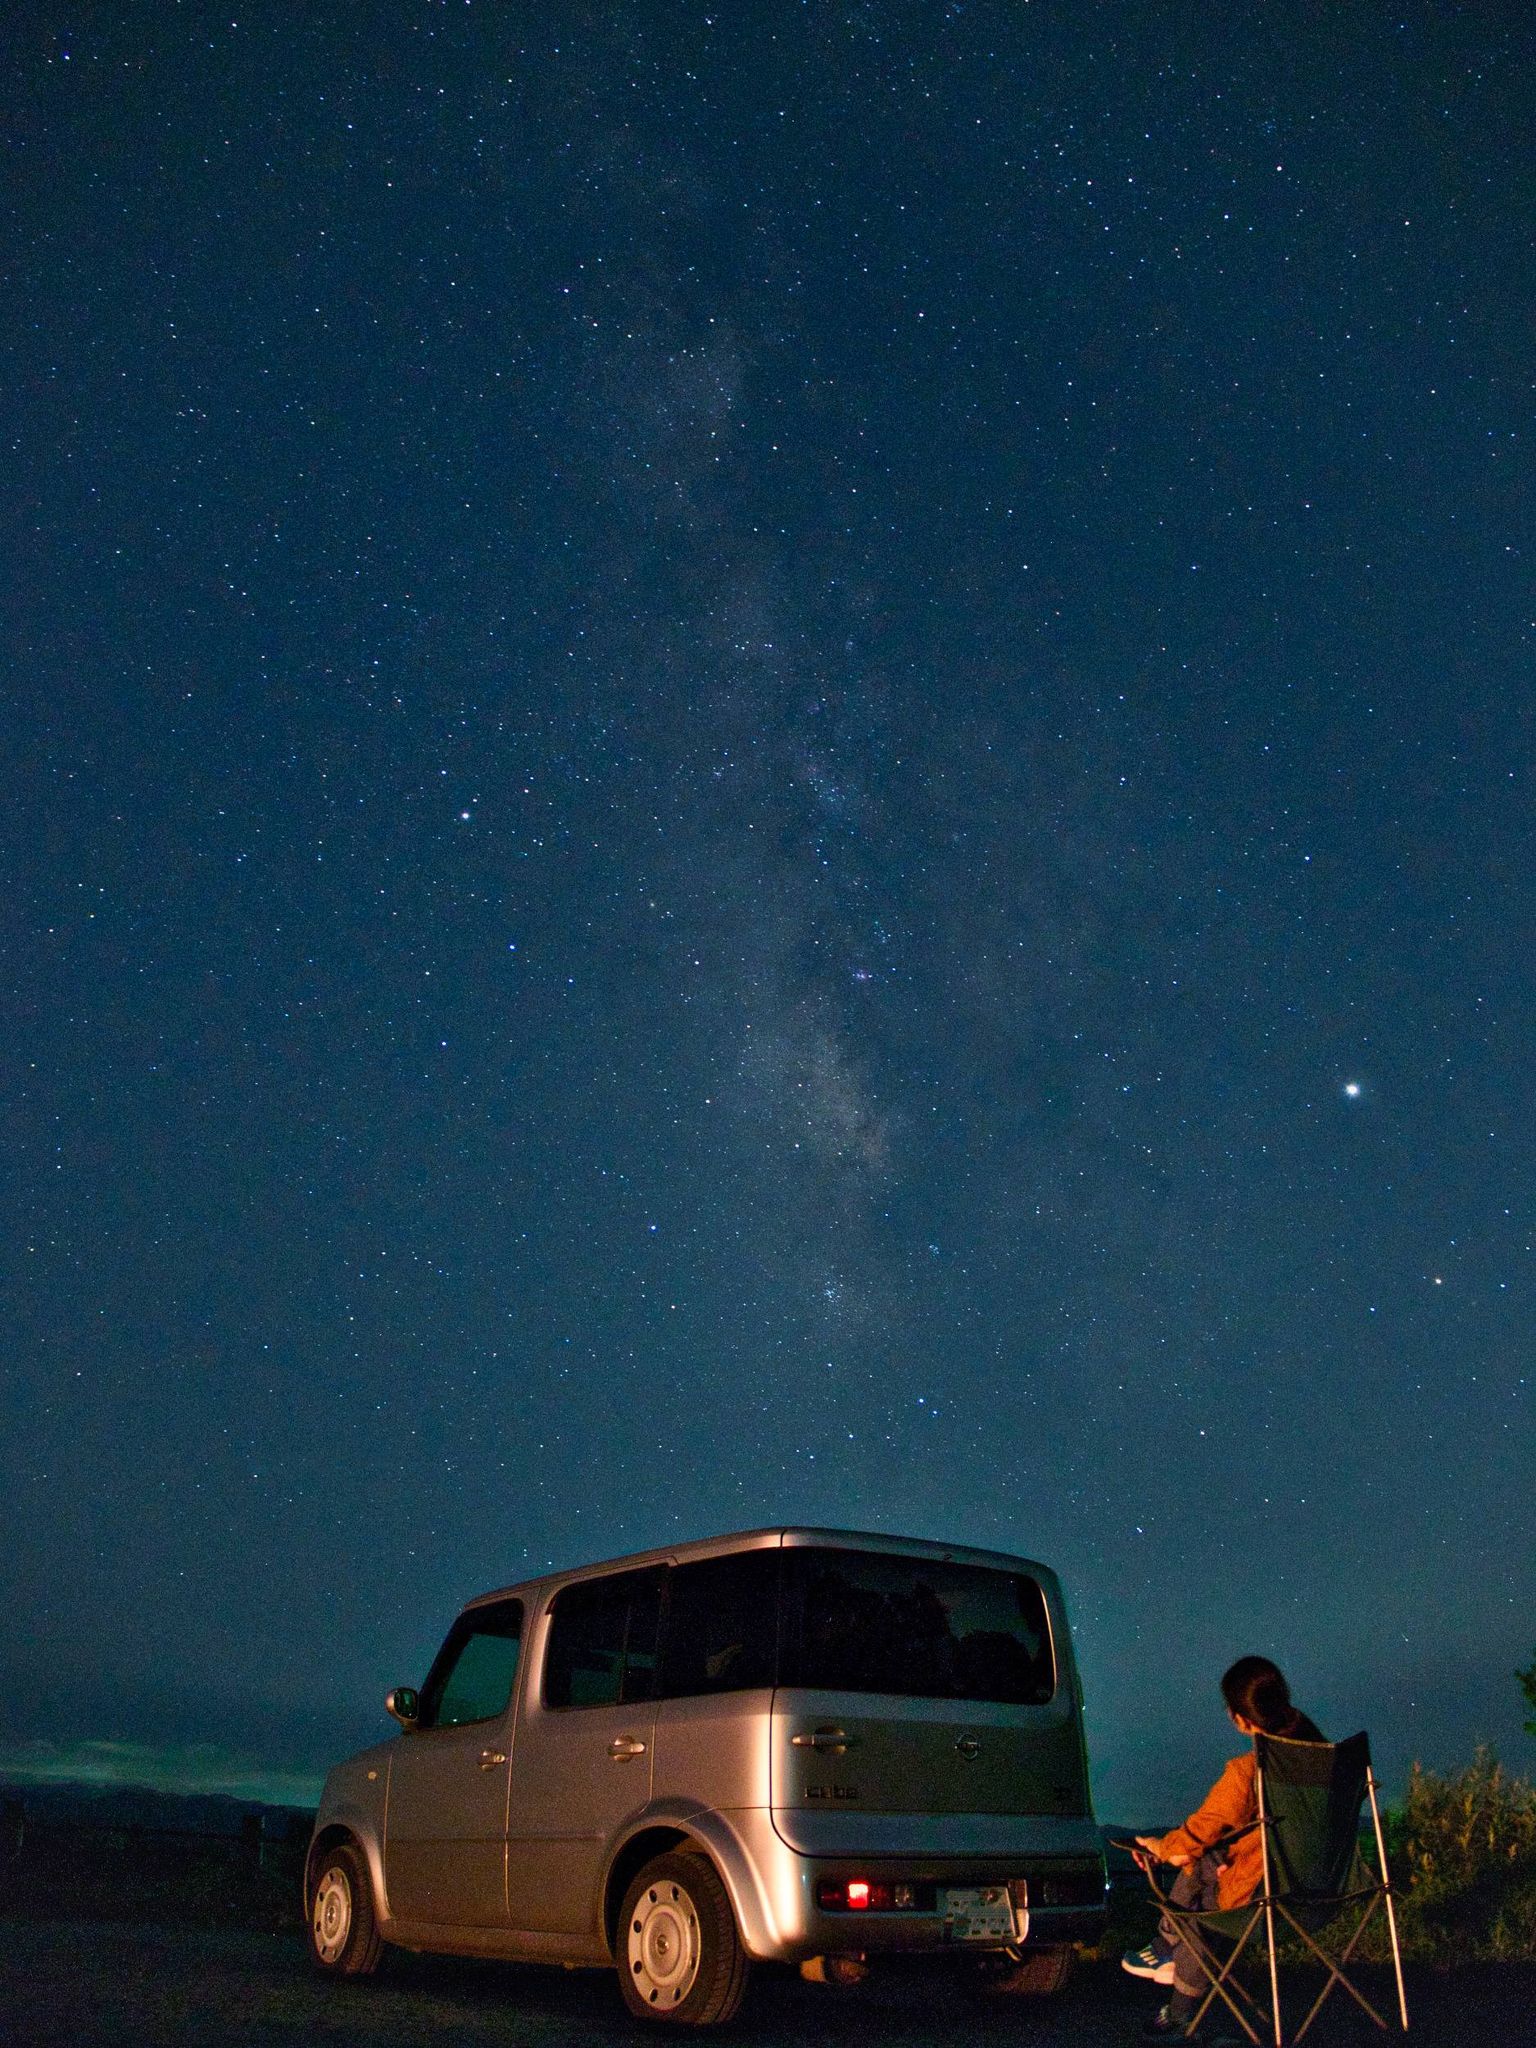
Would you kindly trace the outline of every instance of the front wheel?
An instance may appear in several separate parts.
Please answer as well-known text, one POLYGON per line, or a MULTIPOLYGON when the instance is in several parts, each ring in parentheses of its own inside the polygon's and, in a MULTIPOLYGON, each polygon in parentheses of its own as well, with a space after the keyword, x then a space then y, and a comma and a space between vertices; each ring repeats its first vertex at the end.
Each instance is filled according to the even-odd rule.
POLYGON ((311 1955, 317 1967, 330 1976, 365 1976, 377 1971, 385 1948, 378 1927, 365 1860, 355 1845, 345 1841, 330 1848, 317 1859, 310 1889, 308 1920, 311 1955))
POLYGON ((741 2003, 749 1965, 738 1936, 728 1895, 712 1864, 699 1854, 669 1853, 644 1866, 626 1891, 616 1945, 616 1960, 624 2002, 637 2017, 686 2026, 717 2025, 732 2017, 741 2003))

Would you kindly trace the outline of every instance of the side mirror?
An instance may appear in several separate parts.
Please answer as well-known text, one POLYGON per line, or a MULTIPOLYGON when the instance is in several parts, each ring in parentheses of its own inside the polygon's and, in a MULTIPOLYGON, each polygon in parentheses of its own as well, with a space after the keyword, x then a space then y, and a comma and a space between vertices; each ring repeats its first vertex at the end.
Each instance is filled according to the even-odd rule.
POLYGON ((415 1728, 419 1713, 419 1698, 417 1689, 407 1686, 393 1688, 386 1696, 385 1703, 386 1710, 407 1732, 415 1728))

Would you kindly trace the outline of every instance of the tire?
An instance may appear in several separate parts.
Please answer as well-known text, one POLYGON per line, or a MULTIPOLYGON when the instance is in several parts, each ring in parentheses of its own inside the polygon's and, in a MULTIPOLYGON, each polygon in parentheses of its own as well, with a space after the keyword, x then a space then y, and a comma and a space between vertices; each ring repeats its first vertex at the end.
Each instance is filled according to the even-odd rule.
POLYGON ((626 1891, 615 1943, 615 1959, 624 2001, 635 2017, 671 2025, 700 2027, 721 2024, 736 2014, 748 1977, 748 1961, 737 1932, 729 1897, 713 1865, 702 1855, 675 1852, 663 1855, 643 1867, 626 1891))
POLYGON ((979 1975, 978 1986, 989 1996, 1054 1996, 1064 1990, 1075 1971, 1076 1953, 1073 1947, 1063 1944, 1025 1948, 1014 1962, 990 1965, 979 1975))
POLYGON ((309 1886, 307 1921, 311 1959, 319 1970, 330 1977, 360 1977, 373 1974, 380 1967, 385 1947, 378 1928, 370 1880, 362 1852, 349 1841, 328 1847, 315 1861, 313 1878, 309 1886))

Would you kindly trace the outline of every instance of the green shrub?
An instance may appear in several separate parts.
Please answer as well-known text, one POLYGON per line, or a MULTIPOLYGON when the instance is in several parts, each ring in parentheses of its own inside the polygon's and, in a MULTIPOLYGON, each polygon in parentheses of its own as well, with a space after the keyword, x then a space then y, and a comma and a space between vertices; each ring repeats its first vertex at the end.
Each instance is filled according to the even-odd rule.
MULTIPOLYGON (((1400 1932, 1406 1955, 1438 1963, 1536 1959, 1536 1785, 1507 1773, 1490 1750, 1480 1748, 1471 1764, 1448 1776, 1414 1766, 1403 1806, 1387 1816, 1387 1834, 1400 1932)), ((1373 1923, 1368 1938, 1372 1954, 1385 1954, 1385 1926, 1373 1923)))

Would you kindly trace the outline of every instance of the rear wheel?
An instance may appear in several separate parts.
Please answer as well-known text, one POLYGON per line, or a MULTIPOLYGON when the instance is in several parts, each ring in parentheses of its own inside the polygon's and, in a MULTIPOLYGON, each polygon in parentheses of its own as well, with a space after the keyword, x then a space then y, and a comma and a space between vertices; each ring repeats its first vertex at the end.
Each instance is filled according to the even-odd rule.
POLYGON ((740 2005, 747 1978, 748 1960, 739 1940, 728 1895, 714 1867, 701 1855, 669 1852, 643 1867, 626 1892, 615 1947, 621 1989, 628 2008, 638 2017, 685 2026, 713 2026, 731 2018, 740 2005))
POLYGON ((373 1974, 382 1960, 384 1944, 378 1928, 365 1860, 355 1845, 345 1841, 329 1848, 317 1859, 310 1888, 308 1923, 313 1962, 327 1975, 352 1977, 373 1974))
POLYGON ((1016 1996, 1051 1996, 1063 1991, 1075 1971, 1076 1952, 1069 1944, 1025 1948, 1014 1960, 989 1961, 978 1974, 979 1987, 989 1995, 1016 1996))

